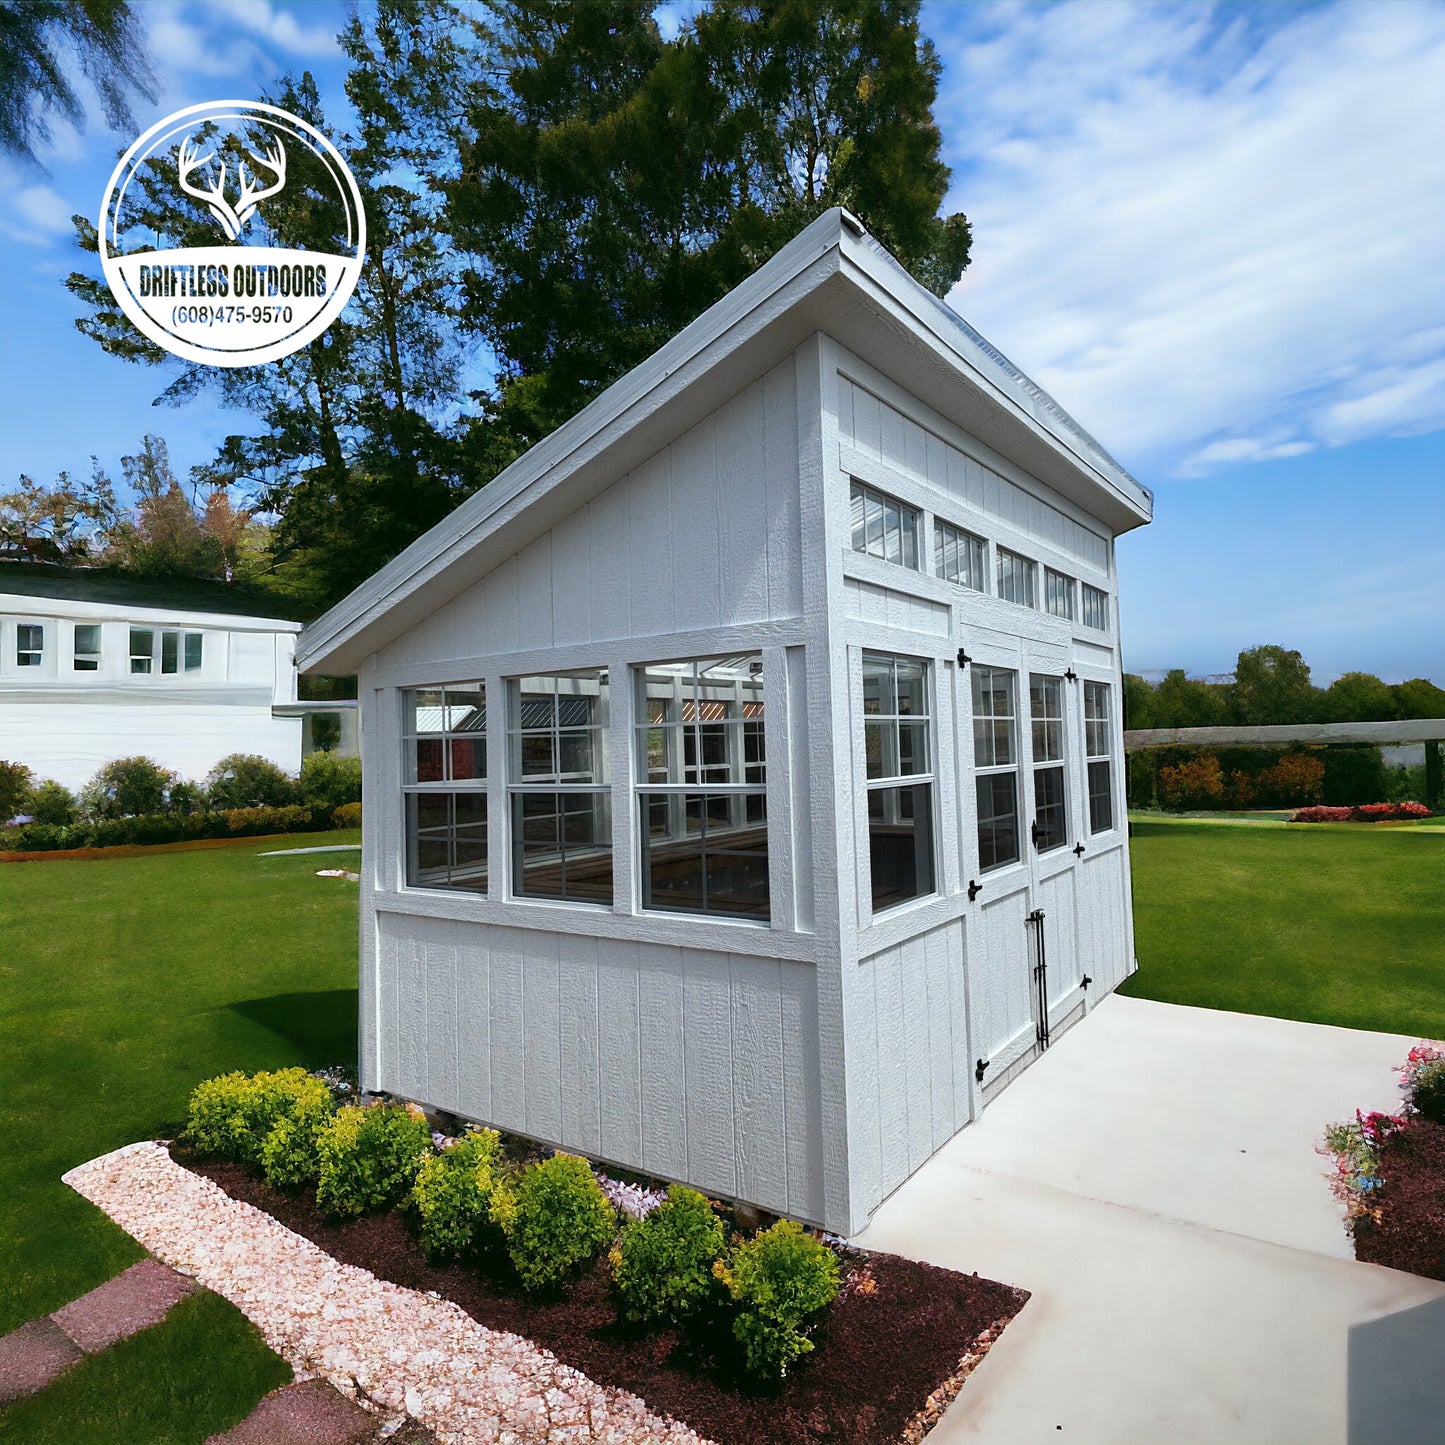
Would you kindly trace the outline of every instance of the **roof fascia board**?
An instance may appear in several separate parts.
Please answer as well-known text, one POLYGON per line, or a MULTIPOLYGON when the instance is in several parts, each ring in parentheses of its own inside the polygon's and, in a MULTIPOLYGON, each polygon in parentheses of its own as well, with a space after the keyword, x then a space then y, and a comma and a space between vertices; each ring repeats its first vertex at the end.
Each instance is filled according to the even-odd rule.
POLYGON ((184 608, 168 608, 138 604, 93 602, 75 598, 64 598, 35 593, 16 593, 0 590, 0 613, 62 618, 81 617, 123 622, 133 620, 159 625, 169 623, 185 626, 204 626, 234 630, 300 633, 304 625, 292 620, 261 617, 253 614, 223 613, 184 608))

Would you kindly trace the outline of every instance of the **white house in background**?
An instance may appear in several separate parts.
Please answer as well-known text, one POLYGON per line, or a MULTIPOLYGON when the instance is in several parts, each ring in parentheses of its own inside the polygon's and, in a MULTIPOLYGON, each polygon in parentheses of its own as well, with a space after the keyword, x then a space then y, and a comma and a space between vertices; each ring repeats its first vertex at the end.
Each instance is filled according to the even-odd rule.
POLYGON ((37 774, 77 790, 104 764, 120 756, 145 755, 188 778, 202 779, 218 759, 235 752, 260 754, 294 775, 302 758, 303 713, 318 706, 337 711, 338 704, 298 704, 294 654, 300 623, 256 614, 253 600, 241 605, 220 584, 142 582, 97 571, 0 562, 0 758, 26 764, 37 774))
POLYGON ((844 211, 824 215, 764 267, 303 633, 300 668, 359 674, 367 809, 362 893, 361 1054, 364 1085, 846 1233, 1134 968, 1123 780, 1114 537, 1151 519, 1152 497, 1037 387, 909 275, 844 211))

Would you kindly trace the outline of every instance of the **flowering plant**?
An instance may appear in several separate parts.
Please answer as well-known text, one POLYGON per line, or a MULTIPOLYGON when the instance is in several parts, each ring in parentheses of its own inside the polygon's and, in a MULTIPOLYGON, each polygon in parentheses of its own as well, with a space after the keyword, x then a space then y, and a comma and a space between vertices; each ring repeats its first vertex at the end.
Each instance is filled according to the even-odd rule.
POLYGON ((1430 809, 1417 802, 1407 801, 1396 803, 1378 803, 1358 805, 1354 807, 1332 806, 1313 806, 1297 810, 1289 820, 1296 823, 1405 821, 1431 817, 1430 809))

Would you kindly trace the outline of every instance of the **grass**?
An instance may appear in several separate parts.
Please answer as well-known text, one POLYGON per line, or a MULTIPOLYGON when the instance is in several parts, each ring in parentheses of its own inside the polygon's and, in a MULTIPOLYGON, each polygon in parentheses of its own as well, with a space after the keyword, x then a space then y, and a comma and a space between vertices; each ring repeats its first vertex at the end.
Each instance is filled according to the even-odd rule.
POLYGON ((1445 1038, 1445 840, 1437 829, 1408 825, 1295 825, 1149 817, 1133 821, 1132 863, 1138 972, 1122 987, 1125 994, 1168 1002, 1426 1037, 1445 1038))
POLYGON ((0 1445, 77 1445, 137 1445, 188 1445, 223 1431, 245 1417, 264 1394, 291 1380, 291 1369, 266 1347, 258 1332, 234 1306, 218 1295, 204 1292, 182 1301, 160 1324, 79 1363, 39 1395, 0 1411, 0 1445))
MULTIPOLYGON (((357 895, 354 885, 313 875, 347 855, 260 858, 274 848, 360 840, 354 831, 276 841, 244 840, 226 848, 89 861, 59 860, 0 864, 0 1173, 0 1334, 50 1311, 115 1274, 143 1254, 133 1240, 60 1181, 68 1168, 127 1142, 176 1133, 195 1082, 226 1070, 355 1062, 357 895)), ((230 1326, 233 1349, 208 1365, 215 1379, 232 1378, 248 1357, 235 1325, 230 1326)), ((141 1407, 155 1383, 142 1374, 131 1399, 111 1402, 118 1419, 141 1407)), ((187 1346, 188 1314, 175 1329, 177 1355, 209 1348, 199 1335, 187 1346)), ((136 1427, 126 1439, 173 1439, 136 1427)), ((182 1438, 201 1440, 211 1431, 186 1428, 182 1438)))

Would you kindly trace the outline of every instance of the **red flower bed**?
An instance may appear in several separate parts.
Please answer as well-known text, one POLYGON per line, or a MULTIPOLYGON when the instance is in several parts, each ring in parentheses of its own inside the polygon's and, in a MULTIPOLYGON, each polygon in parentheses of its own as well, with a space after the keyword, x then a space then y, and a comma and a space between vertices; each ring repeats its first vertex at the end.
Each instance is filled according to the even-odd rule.
POLYGON ((1430 808, 1416 802, 1366 804, 1353 807, 1313 806, 1296 811, 1289 821, 1298 823, 1407 821, 1431 817, 1430 808))

